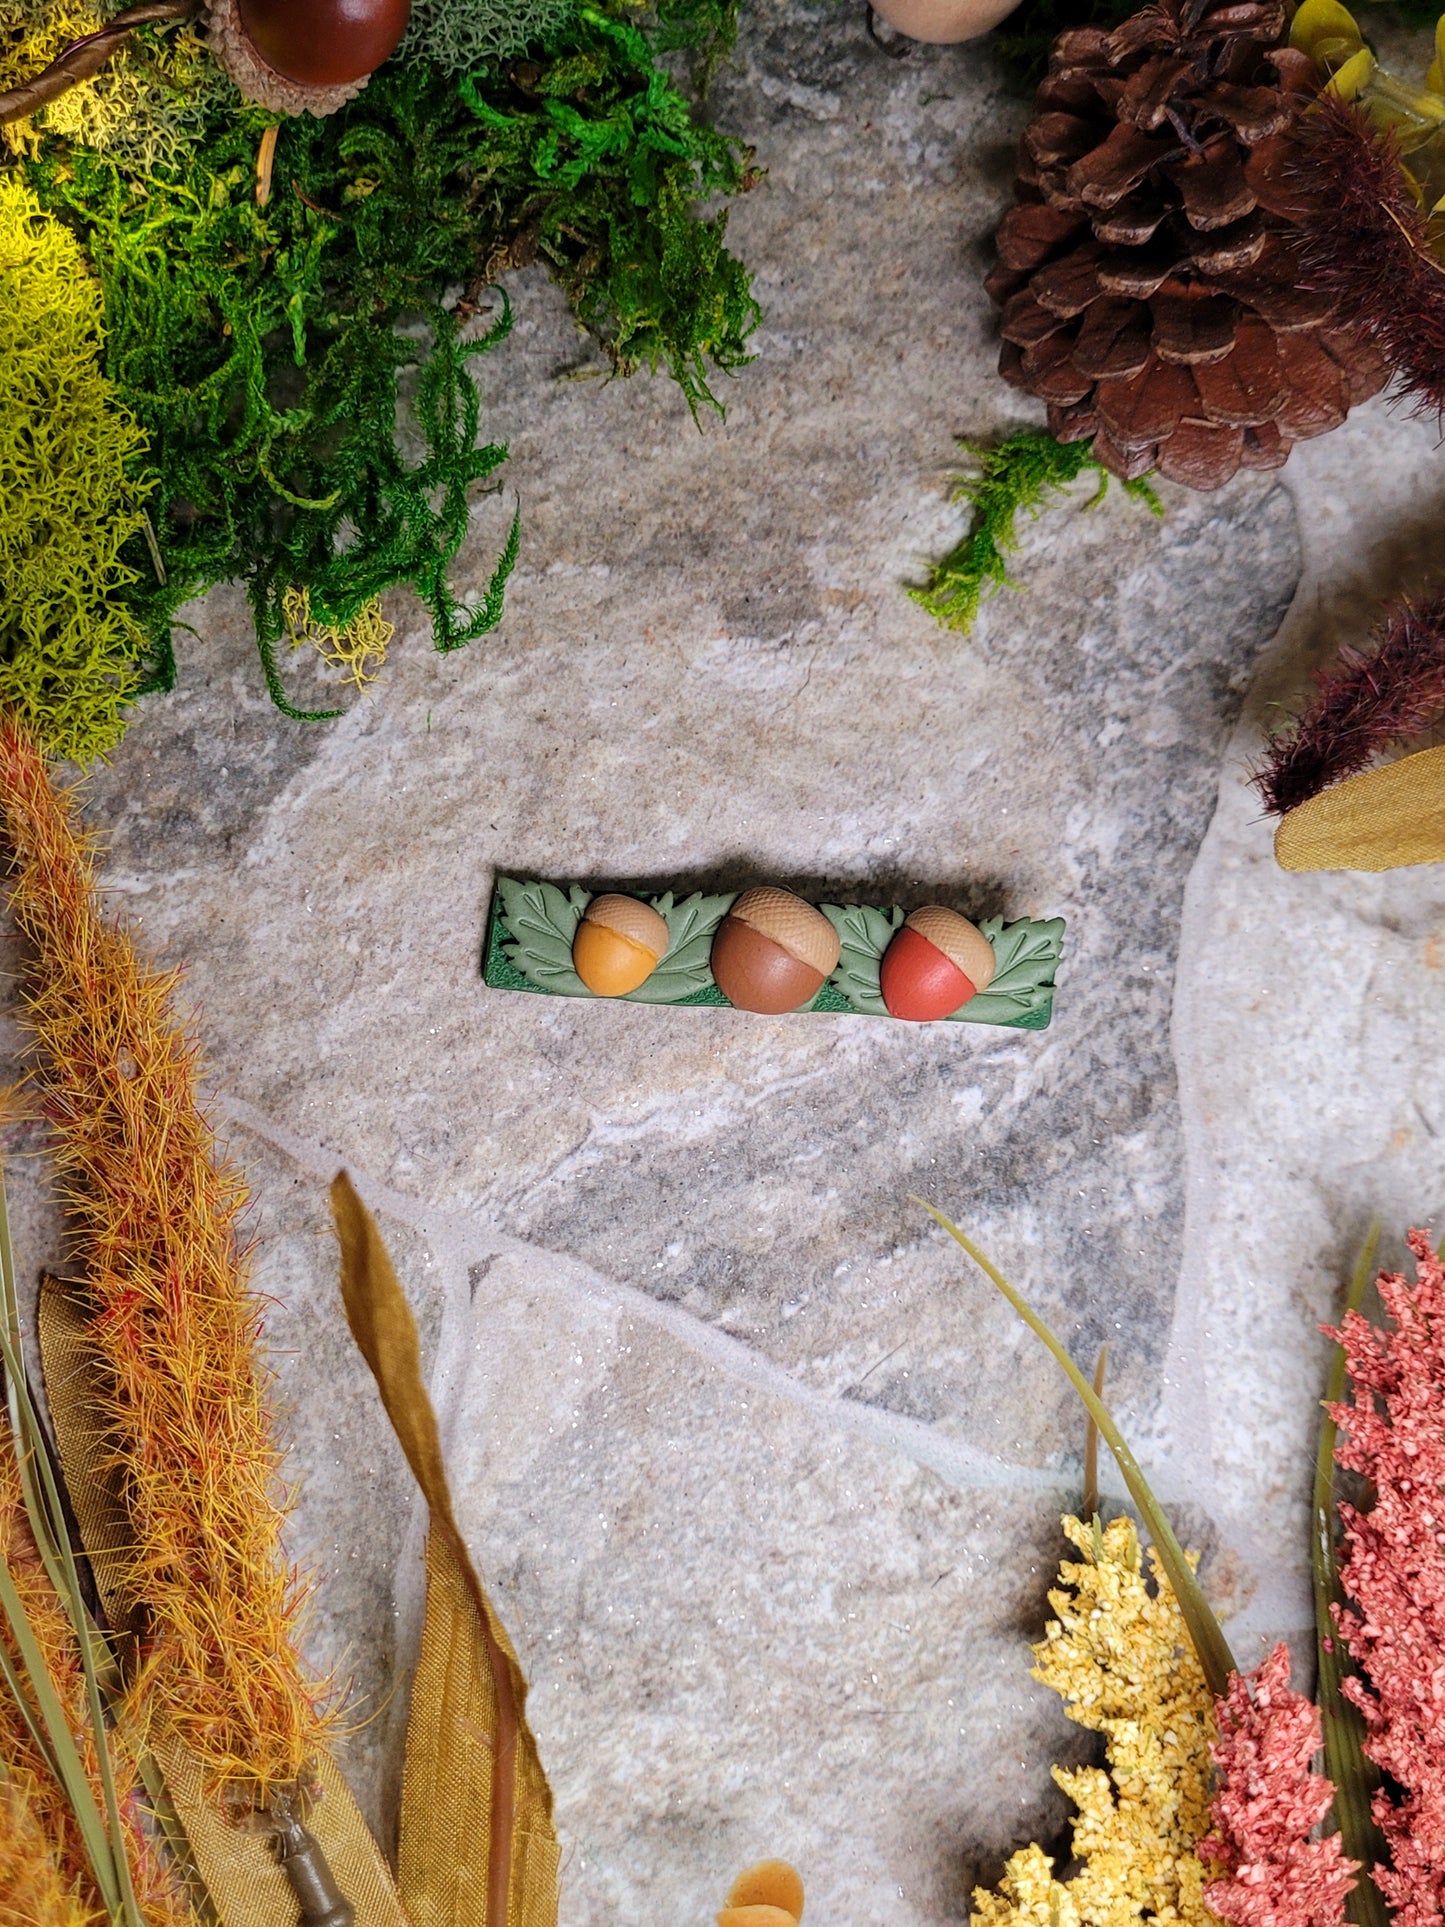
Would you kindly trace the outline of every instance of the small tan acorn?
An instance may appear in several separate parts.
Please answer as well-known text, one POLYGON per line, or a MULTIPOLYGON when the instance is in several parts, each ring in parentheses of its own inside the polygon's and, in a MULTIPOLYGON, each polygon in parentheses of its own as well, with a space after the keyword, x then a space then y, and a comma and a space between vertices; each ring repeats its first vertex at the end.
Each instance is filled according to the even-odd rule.
POLYGON ((768 1016, 794 1011, 811 1002, 839 961, 840 943, 837 931, 823 914, 786 889, 764 885, 741 893, 718 927, 711 950, 711 970, 718 986, 733 1006, 768 1016))
POLYGON ((992 981, 997 964, 992 946, 977 927, 957 913, 941 906, 925 906, 911 913, 888 946, 880 968, 880 986, 886 1008, 894 1017, 914 1021, 931 1021, 949 1017, 992 981))
POLYGON ((1020 0, 872 0, 873 12, 898 32, 917 41, 934 44, 951 44, 981 37, 1020 5, 1020 0))
POLYGON ((739 1876, 730 1889, 725 1907, 717 1916, 718 1927, 798 1927, 804 1908, 804 1889, 801 1877, 787 1861, 773 1859, 758 1863, 739 1876))
POLYGON ((618 894, 602 894, 590 901, 574 936, 572 952, 573 968, 594 996, 622 997, 643 985, 667 950, 671 935, 667 923, 658 911, 636 898, 618 894))

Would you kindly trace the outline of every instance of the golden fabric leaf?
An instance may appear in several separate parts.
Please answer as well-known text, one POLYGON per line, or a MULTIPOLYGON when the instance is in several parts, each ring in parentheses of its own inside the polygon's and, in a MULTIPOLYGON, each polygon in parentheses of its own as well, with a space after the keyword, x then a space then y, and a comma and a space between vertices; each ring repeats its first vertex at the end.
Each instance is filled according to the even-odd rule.
POLYGON ((417 1327, 374 1221, 344 1172, 332 1183, 332 1203, 341 1246, 342 1295, 353 1334, 376 1379, 389 1419, 430 1508, 426 1629, 412 1696, 404 1780, 398 1882, 413 1927, 556 1927, 559 1855, 552 1819, 552 1797, 525 1714, 526 1682, 514 1650, 481 1585, 454 1515, 435 1414, 423 1380, 417 1327))
POLYGON ((1372 872, 1445 860, 1445 746, 1423 750, 1334 784, 1286 813, 1276 830, 1275 857, 1282 868, 1291 871, 1338 869, 1372 872))

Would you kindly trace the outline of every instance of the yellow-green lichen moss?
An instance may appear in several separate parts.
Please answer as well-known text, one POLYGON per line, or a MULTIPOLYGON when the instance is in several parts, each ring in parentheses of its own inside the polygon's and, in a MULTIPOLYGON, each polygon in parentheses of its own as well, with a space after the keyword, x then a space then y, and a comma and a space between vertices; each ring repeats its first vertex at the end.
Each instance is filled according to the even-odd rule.
POLYGON ((0 699, 21 714, 51 754, 85 761, 107 752, 119 738, 145 637, 115 595, 133 576, 119 559, 122 546, 141 527, 141 488, 127 474, 144 448, 144 438, 101 370, 100 293, 77 243, 66 229, 46 215, 20 181, 0 175, 0 490, 0 699))

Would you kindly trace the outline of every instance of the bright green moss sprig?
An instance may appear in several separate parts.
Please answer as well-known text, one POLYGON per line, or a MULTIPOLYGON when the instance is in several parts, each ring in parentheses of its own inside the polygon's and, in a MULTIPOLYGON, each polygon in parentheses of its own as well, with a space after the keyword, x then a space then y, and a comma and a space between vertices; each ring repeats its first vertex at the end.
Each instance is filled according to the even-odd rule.
POLYGON ((45 214, 23 182, 0 173, 0 610, 0 702, 15 708, 52 754, 84 761, 110 751, 122 733, 145 636, 121 598, 132 580, 120 554, 142 525, 145 488, 127 478, 145 449, 142 433, 118 402, 101 366, 100 292, 72 235, 45 214))
MULTIPOLYGON (((991 449, 960 437, 960 446, 978 462, 979 475, 958 477, 950 499, 971 503, 975 514, 968 535, 935 566, 926 585, 908 590, 910 597, 945 626, 967 634, 984 600, 1001 589, 1020 587, 1008 575, 1006 555, 1019 546, 1018 517, 1024 512, 1036 517, 1047 501, 1087 471, 1097 476, 1098 488, 1088 507, 1101 500, 1110 476, 1094 458, 1088 440, 1064 444, 1043 430, 1025 430, 1010 436, 991 449)), ((1126 493, 1161 517, 1164 508, 1147 477, 1122 483, 1126 493)))

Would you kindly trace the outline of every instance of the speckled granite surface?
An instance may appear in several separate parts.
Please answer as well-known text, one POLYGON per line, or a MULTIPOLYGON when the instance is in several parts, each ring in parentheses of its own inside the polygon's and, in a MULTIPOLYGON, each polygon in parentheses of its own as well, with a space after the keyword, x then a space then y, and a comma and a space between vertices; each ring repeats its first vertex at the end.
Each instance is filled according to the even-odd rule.
MULTIPOLYGON (((353 1679, 363 1720, 350 1749, 357 1785, 384 1824, 392 1787, 420 1541, 404 1474, 340 1324, 323 1186, 344 1161, 378 1210, 423 1320, 467 1532, 526 1665, 563 1837, 565 1927, 653 1916, 705 1922, 738 1865, 776 1851, 803 1867, 816 1916, 838 1927, 928 1927, 965 1918, 970 1883, 1062 1813, 1047 1767, 1078 1744, 1028 1670, 1065 1505, 1076 1502, 1081 1422, 1053 1368, 908 1200, 921 1191, 973 1228, 1085 1359, 1107 1337, 1119 1410, 1197 1546, 1243 1656, 1305 1623, 1304 1464, 1322 1353, 1310 1334, 1373 1207, 1395 1228, 1437 1204, 1444 890, 1434 870, 1371 881, 1281 877, 1243 781, 1263 717, 1429 547, 1445 498, 1433 436, 1374 407, 1277 477, 1246 477, 1213 499, 1170 490, 1162 525, 1118 497, 1057 512, 1030 532, 1018 567, 1029 592, 994 602, 969 640, 940 633, 900 592, 960 526, 942 490, 954 432, 989 434, 1020 419, 995 376, 979 249, 1004 200, 1019 109, 980 49, 884 59, 851 12, 758 6, 715 104, 770 172, 733 218, 767 312, 757 363, 728 386, 729 420, 697 434, 667 383, 559 380, 592 359, 541 276, 519 278, 515 337, 482 364, 488 431, 511 439, 506 485, 523 498, 524 555, 498 636, 439 660, 408 606, 385 679, 336 726, 305 730, 269 709, 236 595, 193 610, 178 692, 147 707, 89 802, 112 839, 106 879, 155 951, 188 962, 219 1111, 255 1185, 259 1258, 301 1490, 295 1548, 323 1571, 314 1647, 353 1679), (575 1004, 485 991, 478 969, 494 870, 668 885, 777 879, 801 888, 1070 920, 1055 1024, 1044 1034, 575 1004)), ((482 501, 465 569, 484 582, 512 497, 482 501)), ((32 1250, 47 1242, 38 1163, 21 1161, 22 1227, 32 1250)))

